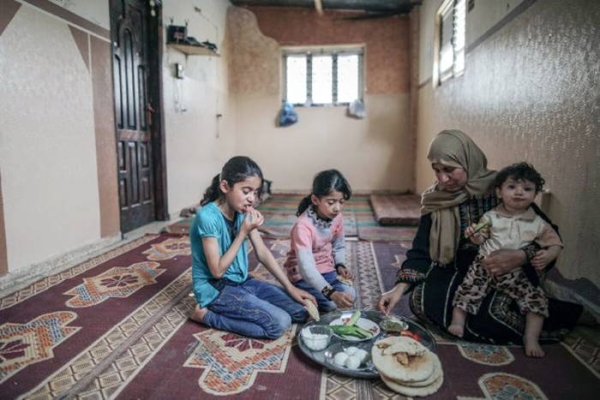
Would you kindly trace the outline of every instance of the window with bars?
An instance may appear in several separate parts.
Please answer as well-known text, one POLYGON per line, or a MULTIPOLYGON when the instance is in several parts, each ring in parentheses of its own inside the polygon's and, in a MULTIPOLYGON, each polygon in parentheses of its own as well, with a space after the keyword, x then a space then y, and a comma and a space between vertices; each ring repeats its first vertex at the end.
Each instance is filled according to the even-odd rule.
POLYGON ((436 84, 441 84, 448 79, 459 75, 464 71, 465 65, 465 43, 466 17, 465 0, 447 0, 442 3, 436 14, 437 40, 436 62, 434 64, 434 75, 436 84))
POLYGON ((342 49, 320 49, 283 50, 284 82, 283 100, 297 106, 346 105, 357 99, 362 100, 363 96, 363 83, 362 74, 363 52, 362 48, 342 49))

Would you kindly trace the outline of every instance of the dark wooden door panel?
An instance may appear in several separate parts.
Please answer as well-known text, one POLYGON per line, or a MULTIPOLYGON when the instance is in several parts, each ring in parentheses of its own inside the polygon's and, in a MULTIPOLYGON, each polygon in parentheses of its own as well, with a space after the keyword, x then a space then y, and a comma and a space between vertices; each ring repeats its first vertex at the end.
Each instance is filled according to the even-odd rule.
POLYGON ((143 0, 113 0, 111 4, 111 32, 113 41, 115 108, 117 131, 118 171, 121 218, 121 231, 126 232, 146 224, 155 220, 154 167, 152 149, 151 120, 152 114, 146 111, 153 109, 148 102, 148 51, 146 5, 143 0))

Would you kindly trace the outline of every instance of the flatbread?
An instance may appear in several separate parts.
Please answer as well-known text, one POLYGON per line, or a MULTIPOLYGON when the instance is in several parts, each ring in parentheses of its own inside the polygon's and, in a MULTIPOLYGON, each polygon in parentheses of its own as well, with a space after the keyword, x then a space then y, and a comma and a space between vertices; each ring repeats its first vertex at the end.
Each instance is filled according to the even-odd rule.
POLYGON ((428 349, 420 343, 413 339, 409 337, 399 336, 392 336, 376 342, 374 345, 382 349, 382 355, 392 355, 401 352, 407 353, 409 355, 422 355, 428 351, 428 349))
POLYGON ((437 392, 442 385, 444 380, 442 373, 431 385, 423 387, 411 387, 402 385, 382 375, 380 376, 383 382, 392 390, 403 395, 408 397, 412 397, 427 396, 437 392))
POLYGON ((316 321, 320 321, 320 315, 317 307, 312 301, 308 300, 307 299, 305 303, 307 311, 311 318, 316 321))
MULTIPOLYGON (((441 362, 438 356, 434 353, 432 353, 434 360, 434 370, 431 376, 424 381, 404 382, 395 382, 402 386, 415 388, 418 387, 425 387, 430 385, 434 383, 443 373, 441 362)), ((379 371, 380 376, 384 376, 387 379, 393 381, 393 379, 387 376, 383 372, 379 371)))
POLYGON ((377 342, 372 346, 371 353, 373 364, 381 374, 393 381, 406 383, 413 382, 420 382, 425 381, 433 375, 435 368, 435 358, 438 357, 412 338, 402 337, 390 337, 377 342))

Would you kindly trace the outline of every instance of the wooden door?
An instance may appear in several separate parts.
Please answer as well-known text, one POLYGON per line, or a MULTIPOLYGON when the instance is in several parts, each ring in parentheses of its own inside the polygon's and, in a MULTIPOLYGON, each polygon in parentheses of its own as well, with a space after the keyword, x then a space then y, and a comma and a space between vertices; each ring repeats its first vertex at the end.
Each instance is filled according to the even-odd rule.
POLYGON ((148 16, 147 2, 142 0, 111 0, 111 34, 113 46, 113 73, 115 97, 115 117, 117 136, 117 151, 121 231, 124 233, 156 220, 156 211, 154 175, 154 159, 152 138, 153 108, 150 100, 148 83, 150 78, 149 59, 148 16))

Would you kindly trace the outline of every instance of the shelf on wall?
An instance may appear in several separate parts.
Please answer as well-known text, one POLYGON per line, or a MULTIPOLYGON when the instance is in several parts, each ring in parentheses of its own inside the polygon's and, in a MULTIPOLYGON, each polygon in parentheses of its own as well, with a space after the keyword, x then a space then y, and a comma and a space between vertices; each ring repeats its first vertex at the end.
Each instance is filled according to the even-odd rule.
POLYGON ((167 46, 171 47, 187 55, 201 55, 212 56, 221 57, 217 52, 206 47, 200 46, 196 46, 181 44, 167 44, 167 46))

